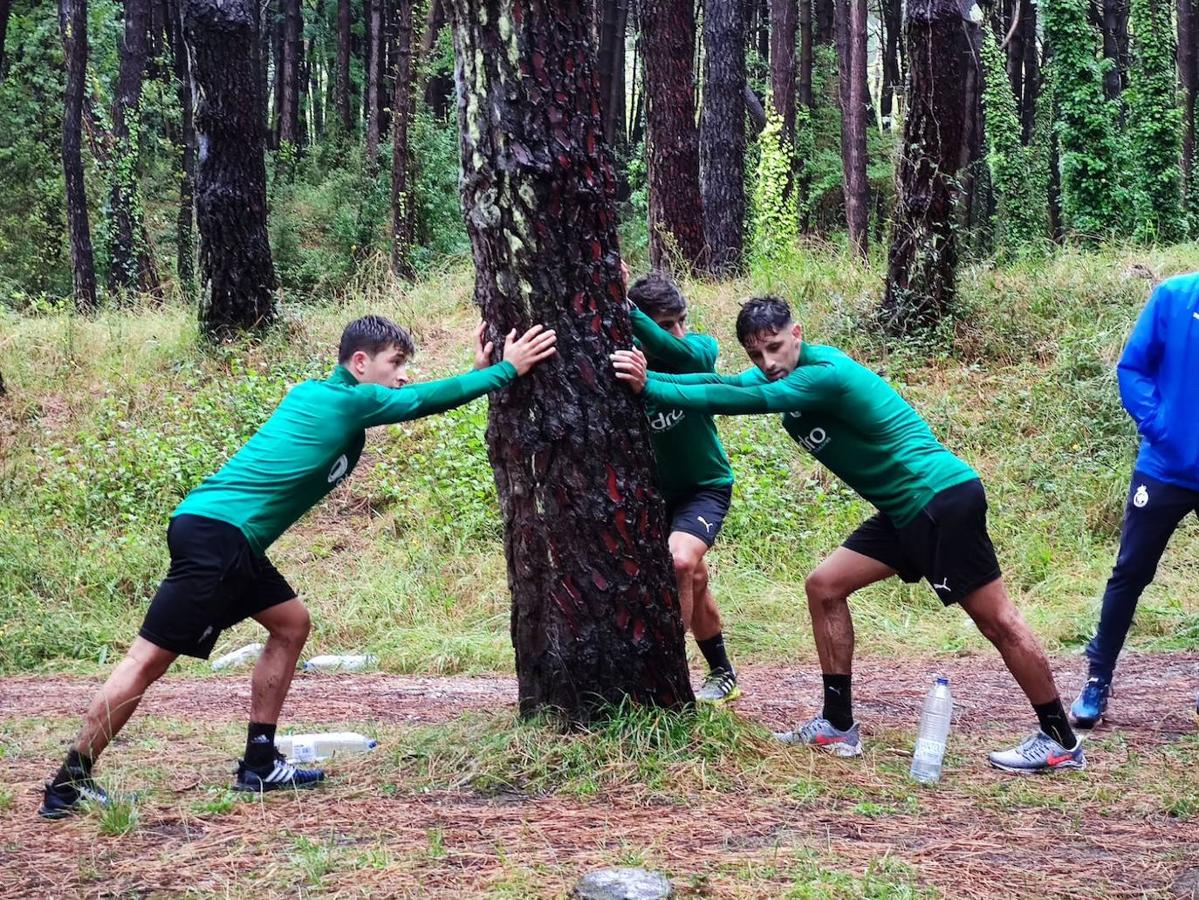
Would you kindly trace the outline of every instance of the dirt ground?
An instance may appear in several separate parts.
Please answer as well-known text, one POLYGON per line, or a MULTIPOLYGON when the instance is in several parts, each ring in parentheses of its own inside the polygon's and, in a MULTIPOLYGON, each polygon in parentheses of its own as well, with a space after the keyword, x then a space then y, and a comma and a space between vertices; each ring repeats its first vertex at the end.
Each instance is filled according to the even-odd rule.
MULTIPOLYGON (((34 818, 40 788, 97 682, 89 678, 24 676, 0 679, 0 770, 8 801, 0 805, 0 896, 147 896, 192 892, 202 895, 562 896, 579 874, 631 858, 668 872, 681 896, 944 896, 1199 897, 1199 742, 1191 714, 1199 681, 1199 654, 1129 655, 1122 663, 1109 722, 1090 737, 1088 772, 1019 780, 987 768, 984 752, 1023 738, 1036 721, 996 655, 906 662, 867 658, 856 665, 854 691, 868 752, 864 760, 844 761, 812 756, 813 777, 854 790, 814 801, 780 791, 763 797, 704 792, 681 802, 652 802, 620 789, 597 796, 485 796, 470 790, 381 790, 383 751, 331 771, 333 783, 320 791, 233 804, 209 815, 195 804, 223 785, 236 745, 217 753, 205 731, 234 730, 248 706, 248 677, 166 678, 142 703, 140 739, 116 744, 111 752, 146 760, 171 789, 157 792, 141 807, 139 827, 122 836, 104 836, 93 816, 49 824, 34 818), (934 671, 950 674, 958 712, 952 739, 959 761, 937 790, 904 807, 874 801, 907 790, 884 761, 907 753, 924 693, 934 671), (1140 791, 1139 778, 1158 777, 1169 766, 1166 790, 1140 791)), ((412 726, 449 722, 469 710, 489 711, 514 705, 516 685, 511 677, 434 678, 363 674, 297 677, 284 712, 285 721, 372 728, 382 737, 412 726)), ((745 667, 737 713, 776 728, 811 715, 820 677, 809 668, 745 667)), ((1080 657, 1055 659, 1058 681, 1069 701, 1083 679, 1080 657)))

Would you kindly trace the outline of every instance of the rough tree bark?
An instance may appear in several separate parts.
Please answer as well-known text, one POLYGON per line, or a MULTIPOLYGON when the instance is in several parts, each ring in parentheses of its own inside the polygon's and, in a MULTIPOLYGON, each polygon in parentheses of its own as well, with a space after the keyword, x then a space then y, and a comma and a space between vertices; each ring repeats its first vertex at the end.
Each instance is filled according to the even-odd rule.
POLYGON ((557 330, 559 358, 492 397, 487 438, 504 520, 520 709, 525 715, 550 708, 579 723, 592 719, 602 705, 624 699, 670 707, 691 701, 673 573, 665 542, 667 523, 653 484, 648 427, 639 402, 611 376, 609 352, 632 344, 620 280, 616 214, 611 198, 614 176, 605 147, 587 4, 542 0, 453 0, 463 173, 462 199, 476 267, 475 297, 494 338, 539 321, 557 330))
POLYGON ((1022 129, 1022 142, 1027 146, 1034 138, 1036 119, 1036 112, 1041 89, 1041 69, 1037 44, 1037 5, 1029 1, 1027 8, 1022 14, 1020 26, 1023 33, 1024 61, 1023 94, 1020 103, 1020 113, 1022 129))
MULTIPOLYGON (((771 79, 771 92, 773 103, 783 122, 783 133, 788 141, 794 140, 796 105, 796 62, 795 53, 799 6, 808 6, 809 0, 771 0, 770 57, 771 79)), ((811 85, 809 69, 806 87, 809 98, 811 85)))
POLYGON ((111 221, 109 287, 113 290, 134 290, 157 295, 161 287, 142 218, 138 175, 141 147, 140 101, 148 54, 149 0, 125 0, 124 19, 117 90, 112 113, 112 134, 114 146, 110 169, 109 201, 111 221))
POLYGON ((200 319, 203 332, 219 340, 242 330, 264 328, 276 318, 274 295, 276 284, 266 227, 265 129, 256 90, 256 56, 254 48, 258 38, 256 0, 184 0, 184 31, 193 64, 192 75, 196 98, 195 123, 199 153, 196 181, 196 209, 200 240, 200 319))
POLYGON ((746 87, 745 50, 746 38, 743 0, 707 0, 704 18, 705 80, 701 134, 701 185, 708 270, 714 274, 727 276, 741 271, 744 260, 743 243, 745 212, 744 170, 746 105, 744 96, 746 87))
POLYGON ((393 146, 392 163, 392 270, 398 277, 408 278, 413 275, 411 252, 414 244, 415 206, 412 190, 414 179, 414 159, 410 148, 409 129, 415 106, 415 99, 420 88, 416 74, 419 69, 419 58, 413 53, 413 0, 396 0, 396 30, 394 94, 392 113, 393 146))
POLYGON ((1195 8, 1192 0, 1178 0, 1177 16, 1178 58, 1183 110, 1181 167, 1184 204, 1192 218, 1197 212, 1193 181, 1195 148, 1196 93, 1199 88, 1199 37, 1195 25, 1195 8))
POLYGON ((970 124, 966 86, 969 68, 978 68, 973 49, 977 28, 961 0, 908 0, 905 19, 909 92, 898 178, 900 194, 892 236, 886 290, 880 316, 885 328, 892 334, 903 335, 934 326, 952 306, 955 292, 956 247, 955 238, 955 182, 970 124))
POLYGON ((369 40, 367 58, 367 89, 366 110, 367 122, 366 153, 368 167, 373 171, 377 166, 380 135, 380 95, 382 76, 381 68, 383 53, 382 7, 385 0, 367 0, 369 25, 369 40))
POLYGON ((695 45, 695 20, 692 0, 644 0, 641 11, 646 104, 647 170, 649 186, 649 231, 651 264, 656 270, 670 266, 675 252, 683 264, 704 268, 704 225, 699 183, 699 154, 693 79, 693 56, 695 45))
POLYGON ((810 110, 814 104, 812 88, 813 66, 813 37, 812 0, 798 0, 799 59, 798 68, 798 101, 810 110))
POLYGON ((351 0, 338 0, 338 16, 335 102, 338 119, 344 134, 349 135, 353 130, 352 108, 350 98, 350 62, 352 11, 351 0))
POLYGON ((62 157, 64 169, 66 213, 71 242, 75 307, 82 313, 94 312, 98 305, 93 251, 90 234, 81 147, 82 118, 86 83, 88 51, 87 28, 88 13, 86 0, 59 0, 59 21, 67 63, 62 146, 62 157))
POLYGON ((282 0, 283 26, 281 69, 281 80, 279 122, 279 142, 297 146, 301 143, 299 121, 303 22, 299 0, 282 0))
POLYGON ((867 175, 866 126, 868 111, 868 99, 866 91, 866 0, 837 0, 836 23, 841 113, 841 151, 844 175, 843 182, 847 224, 851 245, 863 259, 868 254, 869 200, 869 185, 867 175))
POLYGON ((4 55, 7 26, 11 10, 12 0, 0 0, 0 81, 3 80, 5 73, 5 53, 4 55))
POLYGON ((189 57, 183 36, 182 12, 178 0, 168 0, 166 6, 168 39, 173 59, 176 91, 181 113, 181 126, 178 142, 180 165, 179 177, 180 193, 176 224, 177 274, 181 291, 190 298, 195 291, 194 240, 193 226, 194 214, 195 139, 192 83, 189 57))
POLYGON ((630 0, 595 0, 596 8, 601 11, 599 32, 598 59, 597 65, 600 84, 600 94, 604 117, 604 137, 609 147, 615 149, 624 144, 626 137, 625 131, 626 113, 625 49, 629 6, 630 0))
POLYGON ((1118 99, 1127 81, 1129 62, 1128 39, 1129 0, 1093 0, 1093 15, 1103 35, 1103 55, 1113 63, 1104 76, 1105 95, 1110 99, 1118 99))

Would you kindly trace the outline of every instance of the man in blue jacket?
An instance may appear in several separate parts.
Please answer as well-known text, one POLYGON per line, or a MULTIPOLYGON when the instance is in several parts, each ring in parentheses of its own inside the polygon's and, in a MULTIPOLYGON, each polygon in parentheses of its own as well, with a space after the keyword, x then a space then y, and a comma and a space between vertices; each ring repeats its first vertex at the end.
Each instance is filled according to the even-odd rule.
POLYGON ((1199 513, 1199 272, 1169 279, 1156 288, 1137 322, 1117 367, 1121 401, 1141 434, 1141 445, 1129 489, 1118 556, 1103 598, 1098 631, 1087 648, 1090 676, 1070 711, 1078 727, 1093 727, 1105 714, 1114 670, 1141 594, 1154 577, 1157 565, 1173 532, 1189 512, 1199 513))

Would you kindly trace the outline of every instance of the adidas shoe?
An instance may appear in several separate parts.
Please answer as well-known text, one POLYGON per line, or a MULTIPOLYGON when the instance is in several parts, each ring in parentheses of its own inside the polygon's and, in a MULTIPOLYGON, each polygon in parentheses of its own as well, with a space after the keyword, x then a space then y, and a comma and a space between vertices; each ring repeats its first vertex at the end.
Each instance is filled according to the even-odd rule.
POLYGON ((236 779, 233 787, 233 791, 263 793, 283 789, 305 789, 314 787, 325 779, 325 771, 318 769, 300 769, 286 762, 285 757, 278 752, 270 767, 264 769, 248 768, 243 761, 239 762, 236 779))
POLYGON ((738 685, 736 673, 730 670, 720 668, 712 671, 706 678, 702 687, 696 693, 696 702, 717 706, 737 700, 741 695, 741 691, 738 685))
POLYGON ((825 718, 818 716, 809 720, 797 730, 773 734, 775 738, 786 744, 799 744, 811 746, 839 757, 856 757, 862 754, 859 725, 856 723, 846 730, 837 729, 825 718))
POLYGON ((1086 762, 1082 747, 1082 741, 1078 740, 1075 748, 1068 750, 1055 740, 1039 730, 1016 747, 1006 751, 988 753, 988 760, 992 766, 1001 770, 1018 774, 1029 774, 1070 769, 1085 769, 1086 762))

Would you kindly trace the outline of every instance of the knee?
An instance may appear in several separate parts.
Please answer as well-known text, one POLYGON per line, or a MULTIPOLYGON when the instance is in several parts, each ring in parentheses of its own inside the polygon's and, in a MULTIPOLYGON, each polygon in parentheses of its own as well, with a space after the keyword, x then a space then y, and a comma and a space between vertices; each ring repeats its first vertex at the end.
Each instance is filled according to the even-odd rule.
POLYGON ((158 653, 145 655, 130 651, 125 657, 124 666, 136 682, 144 688, 164 675, 174 658, 174 654, 170 655, 158 653))
POLYGON ((833 605, 844 601, 848 594, 840 580, 834 575, 817 568, 805 578, 805 590, 810 604, 833 605))
POLYGON ((982 616, 976 616, 974 620, 981 634, 990 642, 995 645, 1002 645, 1007 644, 1018 638, 1026 628, 1022 619, 1014 607, 1010 606, 982 616))
POLYGON ((676 579, 682 584, 685 578, 687 582, 694 584, 698 570, 698 560, 691 554, 687 552, 673 552, 672 557, 676 579))
POLYGON ((269 630, 271 638, 289 644, 301 645, 306 641, 311 629, 311 620, 307 608, 301 605, 295 611, 279 622, 273 623, 269 630))

